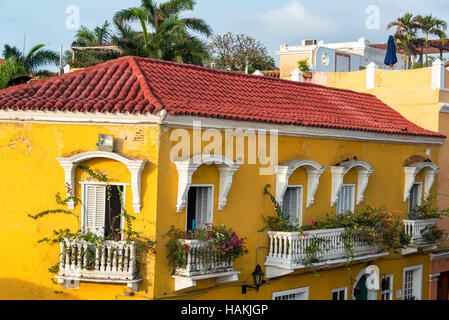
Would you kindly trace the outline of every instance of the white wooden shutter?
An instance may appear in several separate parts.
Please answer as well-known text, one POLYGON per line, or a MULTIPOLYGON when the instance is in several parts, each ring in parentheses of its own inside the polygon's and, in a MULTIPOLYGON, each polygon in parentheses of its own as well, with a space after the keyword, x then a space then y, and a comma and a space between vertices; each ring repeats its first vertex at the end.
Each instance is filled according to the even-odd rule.
POLYGON ((211 218, 210 207, 211 209, 212 187, 197 187, 196 197, 195 214, 195 228, 200 229, 204 228, 207 223, 211 223, 211 218))
POLYGON ((298 223, 299 216, 300 196, 300 188, 298 187, 288 187, 284 195, 283 202, 283 211, 282 209, 284 216, 285 219, 288 215, 291 223, 296 224, 298 223))
POLYGON ((414 210, 417 205, 420 205, 420 201, 421 185, 419 184, 414 184, 410 192, 409 205, 409 216, 413 217, 416 215, 415 214, 414 210))
POLYGON ((355 192, 355 186, 351 185, 343 185, 339 193, 337 205, 337 214, 340 214, 345 213, 348 211, 352 211, 354 210, 355 192))
POLYGON ((106 186, 86 185, 85 188, 85 204, 84 227, 84 231, 89 231, 101 237, 104 237, 105 216, 106 196, 106 186))

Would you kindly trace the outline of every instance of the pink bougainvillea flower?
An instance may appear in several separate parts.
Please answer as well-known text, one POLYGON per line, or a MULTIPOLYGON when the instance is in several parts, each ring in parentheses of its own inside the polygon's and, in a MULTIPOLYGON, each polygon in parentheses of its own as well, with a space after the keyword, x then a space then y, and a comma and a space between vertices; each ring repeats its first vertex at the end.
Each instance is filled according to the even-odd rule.
POLYGON ((315 224, 315 220, 312 219, 310 222, 311 225, 315 224))
POLYGON ((305 237, 309 236, 308 235, 308 233, 304 232, 303 235, 305 237))
POLYGON ((371 252, 372 255, 376 254, 374 253, 376 252, 371 252))

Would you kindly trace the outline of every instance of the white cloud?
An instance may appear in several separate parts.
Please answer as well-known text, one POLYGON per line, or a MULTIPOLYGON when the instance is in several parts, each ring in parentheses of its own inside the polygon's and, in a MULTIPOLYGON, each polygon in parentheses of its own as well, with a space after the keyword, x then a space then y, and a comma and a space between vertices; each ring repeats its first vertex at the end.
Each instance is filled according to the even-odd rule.
POLYGON ((257 19, 262 26, 268 31, 269 30, 275 34, 281 35, 286 38, 295 37, 299 33, 303 34, 307 33, 314 34, 319 34, 328 32, 335 29, 336 26, 322 15, 320 16, 320 12, 315 12, 304 6, 297 0, 291 0, 289 3, 282 7, 267 11, 257 15, 257 19))

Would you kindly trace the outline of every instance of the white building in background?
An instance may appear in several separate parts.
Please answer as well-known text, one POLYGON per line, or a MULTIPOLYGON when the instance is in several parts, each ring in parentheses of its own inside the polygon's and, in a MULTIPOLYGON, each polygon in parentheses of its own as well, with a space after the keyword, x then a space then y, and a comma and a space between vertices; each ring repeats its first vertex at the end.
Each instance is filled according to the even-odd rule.
MULTIPOLYGON (((374 62, 381 69, 392 69, 388 66, 384 65, 386 51, 378 48, 376 44, 372 44, 364 38, 360 38, 357 42, 333 43, 324 43, 324 41, 308 40, 303 40, 300 46, 289 46, 284 43, 276 53, 280 56, 280 78, 288 78, 291 74, 298 66, 298 61, 307 59, 310 67, 311 71, 324 72, 347 72, 363 70, 369 63, 374 62)), ((398 54, 398 63, 392 68, 397 70, 404 68, 403 56, 398 54)))

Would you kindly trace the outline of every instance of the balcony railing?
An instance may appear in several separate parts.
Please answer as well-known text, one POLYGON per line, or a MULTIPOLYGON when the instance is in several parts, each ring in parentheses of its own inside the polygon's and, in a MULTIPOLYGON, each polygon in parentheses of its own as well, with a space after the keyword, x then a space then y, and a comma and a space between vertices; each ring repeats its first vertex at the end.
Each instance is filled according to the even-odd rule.
POLYGON ((196 280, 211 278, 217 278, 217 282, 237 281, 239 272, 233 270, 233 259, 227 259, 223 260, 219 255, 215 253, 206 241, 194 240, 182 240, 178 240, 183 244, 188 246, 188 251, 186 259, 186 266, 182 268, 177 268, 173 277, 175 280, 175 291, 190 287, 196 285, 196 280))
POLYGON ((112 283, 126 283, 132 290, 137 290, 137 285, 141 280, 138 276, 136 262, 136 250, 135 243, 123 241, 119 242, 111 241, 106 241, 103 246, 97 247, 85 241, 70 239, 64 239, 60 244, 61 248, 59 268, 59 273, 56 277, 59 283, 67 287, 74 287, 70 282, 75 281, 74 286, 80 286, 78 281, 112 283))
MULTIPOLYGON (((335 228, 337 229, 319 230, 310 231, 306 232, 307 236, 303 236, 298 232, 285 232, 269 231, 268 234, 270 244, 268 254, 265 263, 267 267, 267 277, 276 276, 275 272, 280 275, 292 272, 292 270, 306 267, 305 262, 307 258, 306 248, 313 244, 317 246, 321 249, 316 251, 316 257, 317 262, 312 265, 319 266, 329 264, 340 263, 342 259, 346 260, 347 254, 343 238, 344 228, 335 228), (278 269, 291 270, 289 271, 276 271, 272 267, 278 269), (313 239, 322 239, 318 241, 313 239)), ((380 256, 376 252, 377 248, 371 242, 352 236, 353 248, 352 257, 355 261, 366 257, 380 256)))
POLYGON ((420 244, 424 243, 424 239, 422 237, 422 233, 423 233, 429 228, 434 226, 436 221, 436 219, 428 219, 426 220, 403 220, 404 225, 405 227, 405 231, 411 238, 411 242, 420 244))

